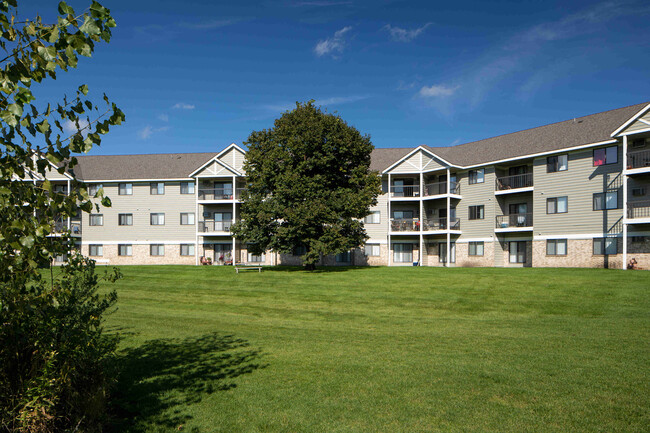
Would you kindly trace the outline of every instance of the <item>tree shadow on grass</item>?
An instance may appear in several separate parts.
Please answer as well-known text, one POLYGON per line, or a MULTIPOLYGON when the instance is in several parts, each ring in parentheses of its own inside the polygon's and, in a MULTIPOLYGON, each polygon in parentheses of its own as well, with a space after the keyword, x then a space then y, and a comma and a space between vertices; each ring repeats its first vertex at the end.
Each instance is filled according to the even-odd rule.
POLYGON ((203 397, 217 391, 224 391, 237 387, 233 379, 267 366, 261 363, 262 353, 257 349, 251 349, 247 341, 228 335, 221 335, 214 333, 195 338, 181 340, 161 339, 148 341, 140 346, 124 350, 116 360, 117 386, 111 401, 111 421, 106 431, 118 432, 170 431, 178 429, 192 418, 187 413, 187 407, 201 401, 203 397))
POLYGON ((306 270, 304 266, 293 266, 279 265, 277 266, 264 267, 264 271, 279 272, 303 272, 312 274, 321 273, 336 273, 345 272, 362 269, 374 268, 370 266, 317 266, 315 270, 310 271, 306 270))

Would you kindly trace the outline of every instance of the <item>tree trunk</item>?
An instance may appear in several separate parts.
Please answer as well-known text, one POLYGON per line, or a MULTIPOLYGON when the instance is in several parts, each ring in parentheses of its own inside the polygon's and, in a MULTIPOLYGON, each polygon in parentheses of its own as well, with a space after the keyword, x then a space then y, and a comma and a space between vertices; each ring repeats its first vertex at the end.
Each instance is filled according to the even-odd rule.
POLYGON ((308 263, 303 266, 305 266, 305 270, 312 271, 314 271, 316 268, 316 264, 312 263, 308 263))

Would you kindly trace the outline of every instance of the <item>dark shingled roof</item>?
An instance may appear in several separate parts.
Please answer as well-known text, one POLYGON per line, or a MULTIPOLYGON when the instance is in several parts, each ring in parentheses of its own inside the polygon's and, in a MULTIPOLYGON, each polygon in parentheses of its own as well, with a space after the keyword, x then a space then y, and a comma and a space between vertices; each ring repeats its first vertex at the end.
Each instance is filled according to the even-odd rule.
POLYGON ((553 151, 582 145, 610 140, 613 132, 648 104, 648 102, 590 115, 491 138, 449 147, 437 147, 423 146, 454 165, 465 166, 477 165, 499 160, 520 157, 527 155, 553 151))
POLYGON ((92 156, 77 156, 79 164, 74 169, 75 175, 84 181, 99 180, 144 179, 167 179, 188 178, 190 174, 219 153, 194 153, 160 154, 120 155, 92 156))

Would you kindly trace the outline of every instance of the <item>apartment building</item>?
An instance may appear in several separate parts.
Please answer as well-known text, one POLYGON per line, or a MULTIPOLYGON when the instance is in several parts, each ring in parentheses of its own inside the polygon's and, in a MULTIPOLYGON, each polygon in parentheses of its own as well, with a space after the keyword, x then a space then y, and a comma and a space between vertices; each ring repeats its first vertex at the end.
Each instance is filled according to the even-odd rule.
MULTIPOLYGON (((456 146, 374 149, 371 166, 381 176, 383 193, 365 222, 369 238, 364 248, 324 259, 323 265, 453 266, 544 267, 550 266, 623 268, 633 256, 642 268, 650 268, 650 104, 644 103, 456 146)), ((82 253, 104 264, 198 264, 203 256, 216 266, 238 262, 256 262, 266 264, 299 264, 300 250, 293 255, 266 254, 258 257, 248 253, 247 246, 231 236, 230 227, 239 217, 240 196, 245 187, 243 165, 246 151, 234 144, 218 153, 200 153, 108 156, 81 156, 74 174, 93 190, 102 187, 114 205, 60 224, 74 228, 82 253)), ((56 172, 52 179, 64 191, 70 180, 56 172)))

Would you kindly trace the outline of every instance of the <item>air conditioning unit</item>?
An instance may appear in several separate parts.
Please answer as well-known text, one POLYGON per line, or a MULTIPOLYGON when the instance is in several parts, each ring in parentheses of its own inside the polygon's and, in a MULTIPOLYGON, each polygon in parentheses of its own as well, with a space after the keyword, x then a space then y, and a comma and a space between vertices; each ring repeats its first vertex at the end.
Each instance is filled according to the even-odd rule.
POLYGON ((210 218, 212 214, 212 213, 208 211, 204 211, 206 212, 203 212, 203 217, 206 218, 210 218))

